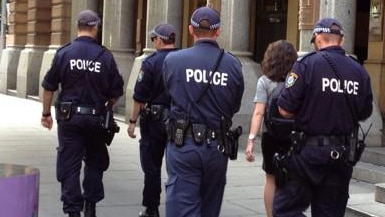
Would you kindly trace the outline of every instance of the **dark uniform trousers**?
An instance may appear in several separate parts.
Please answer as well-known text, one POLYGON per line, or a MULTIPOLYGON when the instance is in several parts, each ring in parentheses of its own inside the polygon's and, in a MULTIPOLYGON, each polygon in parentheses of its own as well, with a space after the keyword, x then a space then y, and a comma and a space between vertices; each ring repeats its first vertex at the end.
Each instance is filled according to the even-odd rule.
POLYGON ((226 180, 226 176, 228 160, 217 148, 218 144, 217 140, 212 140, 208 145, 205 141, 201 144, 196 144, 192 138, 186 138, 183 147, 178 147, 173 143, 169 143, 166 148, 167 168, 169 176, 166 185, 167 200, 166 203, 166 217, 185 217, 189 216, 200 217, 218 217, 220 212, 226 180))
POLYGON ((161 117, 154 119, 150 114, 145 115, 140 115, 140 126, 141 138, 139 142, 140 146, 140 156, 141 166, 144 173, 144 179, 143 198, 142 205, 148 207, 152 208, 156 208, 160 205, 161 183, 161 170, 165 147, 167 142, 167 136, 164 119, 161 117))
POLYGON ((57 178, 61 185, 61 199, 63 202, 63 210, 65 213, 74 212, 80 212, 83 208, 84 201, 97 202, 104 198, 103 177, 103 172, 109 167, 109 157, 107 148, 104 142, 103 130, 101 126, 101 117, 94 115, 80 115, 74 114, 68 121, 58 121, 58 132, 59 146, 57 149, 57 178), (83 196, 80 184, 80 175, 83 159, 85 163, 84 169, 83 190, 83 196))
POLYGON ((274 199, 273 210, 274 217, 288 217, 286 216, 296 217, 305 216, 303 213, 311 202, 311 209, 312 217, 343 217, 344 215, 349 195, 349 184, 352 174, 352 165, 348 163, 346 159, 347 151, 343 151, 343 147, 337 145, 311 146, 305 145, 299 153, 294 153, 291 157, 288 164, 288 170, 289 178, 286 184, 277 188, 274 199), (331 159, 331 151, 336 151, 343 155, 336 159, 331 159))

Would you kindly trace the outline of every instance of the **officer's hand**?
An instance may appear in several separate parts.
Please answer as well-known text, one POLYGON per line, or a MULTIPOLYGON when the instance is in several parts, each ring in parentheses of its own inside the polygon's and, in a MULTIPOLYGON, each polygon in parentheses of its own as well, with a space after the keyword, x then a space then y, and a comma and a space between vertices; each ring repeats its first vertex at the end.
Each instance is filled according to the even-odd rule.
POLYGON ((253 141, 251 141, 249 140, 246 148, 245 155, 246 160, 250 162, 253 162, 255 159, 254 150, 253 152, 254 145, 253 141))
POLYGON ((41 125, 46 128, 50 130, 52 129, 53 124, 53 120, 51 116, 47 116, 49 117, 41 117, 41 125))
POLYGON ((135 123, 129 123, 127 130, 127 132, 130 138, 136 138, 135 129, 135 123))

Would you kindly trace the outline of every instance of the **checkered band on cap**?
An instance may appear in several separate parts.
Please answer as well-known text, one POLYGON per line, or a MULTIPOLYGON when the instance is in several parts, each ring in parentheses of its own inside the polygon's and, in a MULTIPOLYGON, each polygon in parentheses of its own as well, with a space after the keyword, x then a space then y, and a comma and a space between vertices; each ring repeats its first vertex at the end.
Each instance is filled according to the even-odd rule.
POLYGON ((149 34, 150 34, 150 37, 158 37, 164 40, 168 40, 172 37, 175 37, 176 31, 174 27, 174 26, 171 25, 166 23, 161 23, 163 24, 159 24, 156 26, 154 28, 149 34))
POLYGON ((90 10, 84 10, 79 13, 77 17, 77 25, 80 26, 94 26, 99 24, 100 23, 100 19, 99 17, 94 11, 90 10))
POLYGON ((335 19, 331 18, 323 18, 317 22, 313 30, 313 34, 316 33, 326 33, 342 35, 343 37, 344 33, 343 28, 340 22, 335 19), (334 26, 337 28, 332 28, 334 26))
POLYGON ((315 34, 323 33, 334 34, 342 36, 344 36, 344 31, 342 26, 340 22, 333 18, 323 18, 316 23, 314 28, 313 31, 313 35, 310 42, 313 43, 314 43, 315 39, 315 34))
POLYGON ((197 9, 193 12, 193 13, 190 21, 191 25, 197 28, 201 28, 208 29, 212 30, 217 29, 220 27, 220 16, 219 12, 212 8, 208 7, 201 7, 197 9), (205 20, 208 20, 206 21, 210 23, 209 27, 201 26, 201 22, 205 20))

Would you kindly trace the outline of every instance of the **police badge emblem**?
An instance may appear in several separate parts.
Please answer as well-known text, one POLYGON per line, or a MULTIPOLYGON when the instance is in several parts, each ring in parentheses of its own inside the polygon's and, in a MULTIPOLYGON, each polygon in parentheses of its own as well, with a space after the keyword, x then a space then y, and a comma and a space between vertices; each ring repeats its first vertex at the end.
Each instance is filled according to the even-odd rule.
POLYGON ((143 80, 144 72, 141 70, 138 75, 137 80, 137 82, 141 82, 143 80))
POLYGON ((288 88, 294 85, 299 76, 293 71, 291 71, 287 77, 286 79, 285 86, 287 88, 288 88))

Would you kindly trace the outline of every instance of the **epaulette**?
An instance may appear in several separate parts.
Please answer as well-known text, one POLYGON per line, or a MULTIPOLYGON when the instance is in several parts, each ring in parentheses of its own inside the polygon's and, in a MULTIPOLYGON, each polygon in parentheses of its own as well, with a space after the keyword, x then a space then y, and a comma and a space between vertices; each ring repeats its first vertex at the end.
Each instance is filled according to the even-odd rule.
POLYGON ((361 64, 358 59, 357 56, 356 56, 353 54, 346 54, 346 56, 353 60, 361 65, 361 64))
POLYGON ((57 51, 58 51, 70 45, 72 42, 69 42, 65 44, 56 50, 57 51))
POLYGON ((311 51, 313 52, 304 52, 298 53, 298 56, 297 61, 301 61, 306 58, 315 54, 316 54, 316 51, 311 51))
POLYGON ((226 51, 225 52, 233 57, 235 58, 233 59, 236 59, 241 65, 241 62, 238 57, 231 53, 232 52, 226 51))

